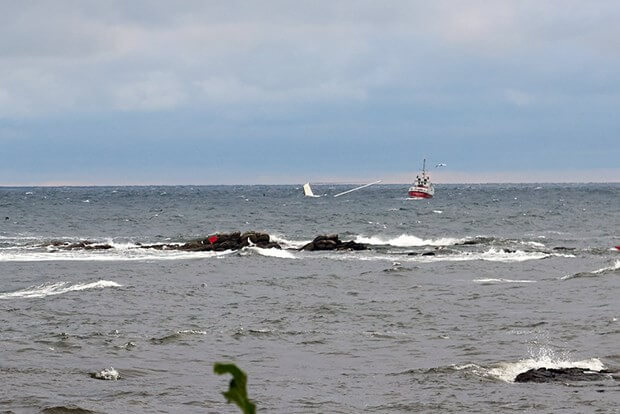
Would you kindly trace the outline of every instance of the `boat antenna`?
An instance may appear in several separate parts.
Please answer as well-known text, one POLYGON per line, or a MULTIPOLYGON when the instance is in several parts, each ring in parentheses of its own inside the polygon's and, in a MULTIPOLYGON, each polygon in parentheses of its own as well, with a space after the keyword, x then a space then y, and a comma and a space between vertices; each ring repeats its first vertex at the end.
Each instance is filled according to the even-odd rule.
POLYGON ((423 174, 425 174, 425 161, 427 160, 423 159, 423 174))

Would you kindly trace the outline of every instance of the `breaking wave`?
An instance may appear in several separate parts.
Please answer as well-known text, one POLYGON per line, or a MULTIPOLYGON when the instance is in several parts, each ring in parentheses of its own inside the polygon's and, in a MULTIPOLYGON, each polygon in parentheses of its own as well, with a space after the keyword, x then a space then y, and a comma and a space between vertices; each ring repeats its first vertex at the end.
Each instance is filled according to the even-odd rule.
POLYGON ((275 242, 281 245, 282 249, 298 249, 302 247, 313 240, 305 240, 299 241, 293 240, 289 240, 281 236, 275 235, 270 236, 271 241, 275 242))
POLYGON ((377 236, 372 236, 368 237, 364 236, 357 236, 355 240, 356 243, 360 243, 374 245, 387 245, 397 247, 410 247, 433 246, 449 246, 469 240, 469 238, 450 238, 428 239, 422 239, 412 235, 403 234, 393 238, 388 238, 377 236))
POLYGON ((595 371, 600 371, 606 369, 603 363, 597 358, 592 358, 583 360, 575 361, 565 357, 557 357, 553 351, 544 347, 539 351, 537 355, 530 358, 521 360, 514 362, 501 362, 490 367, 484 367, 474 364, 468 364, 461 366, 455 366, 455 370, 468 370, 479 376, 497 379, 506 382, 512 383, 518 375, 533 369, 545 368, 552 369, 580 368, 595 371))
MULTIPOLYGON (((400 255, 396 258, 400 262, 428 263, 443 262, 480 261, 502 262, 506 263, 515 262, 520 262, 532 260, 538 260, 561 255, 541 252, 509 251, 493 248, 482 252, 461 252, 453 251, 446 253, 440 250, 430 255, 421 254, 404 256, 400 255)), ((338 253, 340 254, 329 253, 327 257, 338 260, 386 261, 394 261, 396 255, 376 252, 357 252, 353 253, 338 253)))
POLYGON ((606 267, 589 272, 581 272, 569 275, 566 275, 560 278, 560 280, 567 280, 575 278, 588 277, 593 277, 604 274, 616 272, 616 271, 620 270, 620 260, 616 260, 614 264, 610 266, 606 267))
POLYGON ((140 249, 126 244, 125 246, 103 251, 32 251, 0 249, 0 262, 30 262, 53 261, 139 261, 162 260, 177 260, 211 258, 215 258, 229 255, 235 252, 231 250, 216 252, 208 251, 194 252, 178 251, 170 250, 140 249))
POLYGON ((255 247, 247 247, 247 249, 260 255, 268 257, 272 257, 284 259, 296 259, 295 255, 289 251, 280 249, 273 248, 267 249, 255 247))
POLYGON ((485 278, 483 279, 476 279, 472 281, 474 282, 484 284, 510 283, 536 283, 536 281, 532 280, 516 280, 497 278, 485 278))
POLYGON ((40 298, 48 296, 57 295, 75 291, 79 291, 91 289, 99 289, 109 287, 121 287, 122 285, 112 281, 100 280, 99 281, 90 283, 76 284, 71 285, 66 282, 48 283, 31 287, 13 292, 0 293, 0 299, 25 298, 40 298))

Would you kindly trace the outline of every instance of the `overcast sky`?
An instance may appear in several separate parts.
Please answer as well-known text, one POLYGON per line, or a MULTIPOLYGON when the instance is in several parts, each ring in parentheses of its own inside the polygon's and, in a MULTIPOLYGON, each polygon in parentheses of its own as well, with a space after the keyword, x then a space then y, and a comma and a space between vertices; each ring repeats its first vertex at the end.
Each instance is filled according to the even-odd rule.
POLYGON ((22 1, 0 0, 0 185, 209 184, 253 183, 360 182, 382 179, 386 182, 410 182, 426 156, 429 164, 444 163, 448 166, 431 171, 436 182, 546 182, 620 181, 620 1, 362 1, 136 1, 22 1))

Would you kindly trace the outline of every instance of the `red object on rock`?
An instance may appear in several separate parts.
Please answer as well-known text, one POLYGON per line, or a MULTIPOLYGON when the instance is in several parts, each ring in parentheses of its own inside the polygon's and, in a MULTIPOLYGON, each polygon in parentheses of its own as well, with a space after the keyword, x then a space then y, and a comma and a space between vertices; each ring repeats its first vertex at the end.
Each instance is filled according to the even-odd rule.
POLYGON ((208 239, 208 240, 211 244, 215 243, 218 239, 218 237, 214 235, 213 236, 209 236, 208 239))
POLYGON ((620 244, 619 246, 615 246, 616 249, 619 250, 620 250, 620 244))

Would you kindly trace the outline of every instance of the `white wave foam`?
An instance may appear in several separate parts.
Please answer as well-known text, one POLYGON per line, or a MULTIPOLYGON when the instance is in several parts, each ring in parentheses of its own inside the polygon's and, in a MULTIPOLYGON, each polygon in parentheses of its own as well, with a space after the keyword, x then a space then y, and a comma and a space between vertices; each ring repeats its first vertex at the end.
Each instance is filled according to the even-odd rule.
POLYGON ((279 258, 286 259, 297 259, 291 252, 286 250, 273 248, 267 249, 255 247, 248 247, 247 249, 257 253, 262 256, 279 258))
POLYGON ((53 261, 142 261, 165 260, 184 260, 193 259, 216 258, 232 254, 235 251, 230 250, 219 252, 206 251, 194 252, 167 250, 127 248, 121 248, 98 251, 86 251, 82 250, 68 251, 51 251, 47 252, 35 251, 25 251, 17 252, 0 250, 0 262, 30 262, 53 261))
POLYGON ((269 240, 280 244, 283 248, 288 249, 298 249, 311 242, 311 240, 299 241, 284 239, 286 238, 276 235, 271 235, 269 240))
POLYGON ((519 262, 531 260, 536 260, 543 259, 551 256, 545 253, 539 252, 526 252, 518 250, 511 252, 507 252, 503 250, 497 250, 493 248, 485 252, 477 254, 472 254, 472 256, 477 256, 481 260, 503 262, 519 262))
MULTIPOLYGON (((600 371, 606 369, 603 363, 597 358, 574 361, 566 356, 559 357, 549 348, 544 347, 537 350, 530 358, 524 359, 514 362, 501 362, 491 367, 483 367, 476 364, 467 364, 460 366, 454 366, 455 371, 468 370, 479 376, 495 378, 505 382, 514 382, 518 375, 533 369, 539 369, 541 368, 554 369, 579 368, 594 371, 600 371)), ((529 351, 533 354, 535 352, 529 351)))
POLYGON ((389 238, 378 236, 372 236, 368 237, 360 235, 356 237, 355 242, 360 243, 374 245, 388 245, 396 247, 409 247, 432 246, 449 246, 469 240, 468 238, 450 238, 428 239, 422 239, 412 235, 403 234, 393 238, 389 238))
POLYGON ((616 260, 616 261, 613 266, 605 267, 594 271, 591 273, 598 274, 608 271, 612 271, 620 269, 620 260, 616 260))
POLYGON ((533 241, 521 241, 520 244, 525 245, 531 246, 534 247, 543 248, 546 246, 542 243, 533 241))
POLYGON ((53 295, 57 295, 73 291, 77 291, 109 287, 121 287, 122 285, 112 281, 100 280, 99 281, 90 283, 69 285, 68 282, 49 283, 31 287, 22 290, 0 294, 0 299, 23 298, 40 298, 53 295))
POLYGON ((112 367, 101 370, 103 371, 101 371, 90 375, 94 378, 104 380, 111 380, 115 381, 119 379, 121 377, 120 376, 119 372, 112 367))
POLYGON ((177 334, 181 334, 198 335, 206 335, 207 333, 206 331, 198 330, 193 330, 189 329, 187 330, 183 330, 177 331, 177 334))
POLYGON ((516 280, 497 278, 486 278, 484 279, 477 279, 473 280, 473 282, 485 284, 507 283, 536 283, 536 281, 532 280, 516 280))
POLYGON ((612 272, 620 269, 620 260, 616 260, 616 262, 611 266, 605 267, 589 272, 581 272, 567 275, 560 277, 560 280, 568 280, 576 277, 585 276, 592 276, 600 274, 606 272, 612 272))
POLYGON ((578 361, 573 361, 566 359, 558 359, 552 355, 544 355, 538 358, 533 358, 522 360, 515 362, 506 362, 498 364, 496 367, 486 370, 486 375, 499 379, 506 382, 514 382, 515 378, 521 373, 534 369, 544 368, 551 369, 576 368, 588 369, 594 371, 599 371, 606 368, 599 359, 594 358, 578 361))
MULTIPOLYGON (((428 263, 445 262, 474 261, 478 260, 509 263, 543 259, 552 256, 556 254, 548 254, 540 252, 529 252, 517 251, 510 253, 504 251, 493 249, 483 252, 465 252, 454 254, 439 254, 427 256, 422 255, 408 256, 399 256, 398 260, 402 262, 428 263)), ((323 257, 327 257, 337 260, 385 261, 394 261, 394 255, 378 253, 370 251, 365 252, 345 253, 326 253, 323 257)), ((314 257, 321 254, 318 252, 313 252, 314 257)))

